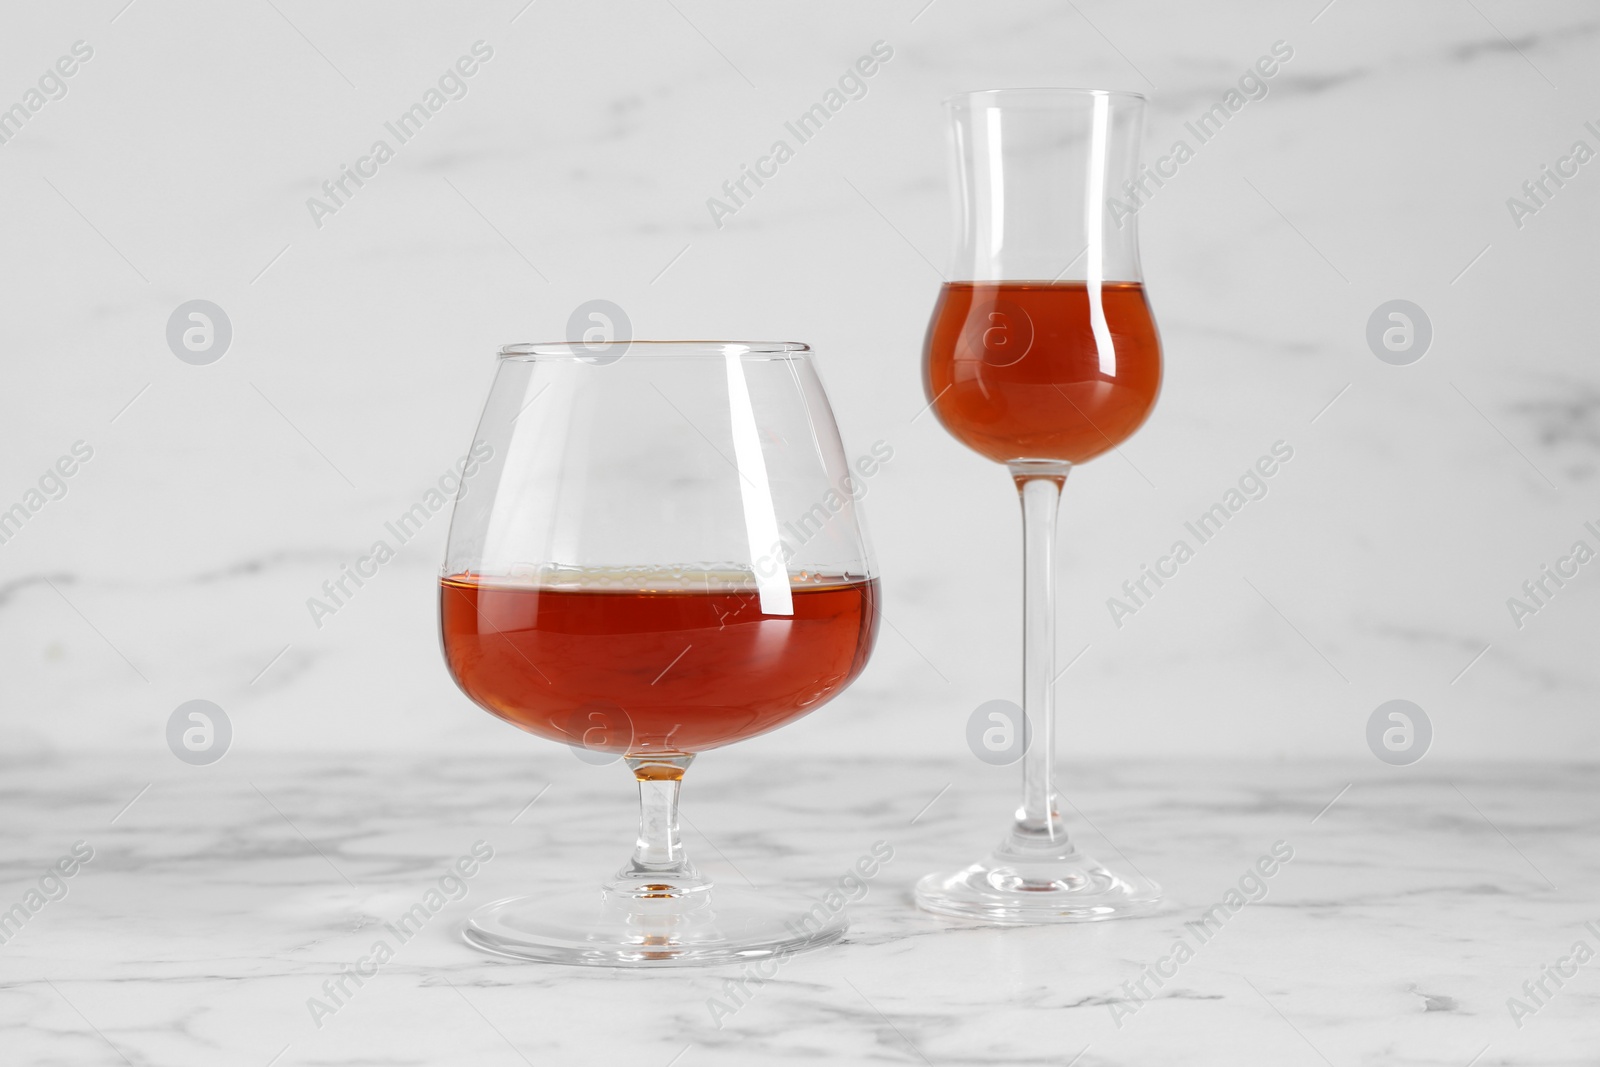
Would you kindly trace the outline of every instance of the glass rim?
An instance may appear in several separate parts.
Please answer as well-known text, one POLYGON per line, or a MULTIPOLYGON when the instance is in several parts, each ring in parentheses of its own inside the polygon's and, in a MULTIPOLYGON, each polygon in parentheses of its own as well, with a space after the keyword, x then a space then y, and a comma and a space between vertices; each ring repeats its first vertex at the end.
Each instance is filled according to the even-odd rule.
POLYGON ((1020 87, 984 89, 958 93, 944 99, 941 103, 948 108, 1006 102, 1026 103, 1031 96, 1035 103, 1050 103, 1099 96, 1136 100, 1142 103, 1148 103, 1148 97, 1141 93, 1127 90, 1073 87, 1020 87))
POLYGON ((772 358, 808 358, 812 351, 809 345, 800 342, 777 341, 683 340, 628 340, 601 342, 544 342, 508 344, 498 350, 498 358, 545 359, 583 359, 592 362, 598 356, 626 352, 629 348, 640 347, 655 355, 702 358, 723 358, 729 355, 751 355, 772 358))

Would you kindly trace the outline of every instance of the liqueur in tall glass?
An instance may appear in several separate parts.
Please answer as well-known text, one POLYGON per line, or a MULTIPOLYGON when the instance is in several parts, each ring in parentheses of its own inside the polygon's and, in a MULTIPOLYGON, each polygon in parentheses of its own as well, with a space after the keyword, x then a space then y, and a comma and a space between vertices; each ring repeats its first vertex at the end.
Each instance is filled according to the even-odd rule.
POLYGON ((1054 537, 1060 494, 1071 468, 1118 446, 1139 428, 1155 404, 1161 380, 1160 342, 1142 282, 1135 217, 1122 207, 1126 182, 1149 182, 1137 162, 1144 99, 1136 94, 1080 89, 1018 89, 968 93, 946 102, 955 155, 959 233, 951 280, 942 288, 927 334, 924 357, 925 392, 940 422, 957 439, 988 459, 1006 465, 1021 498, 1024 541, 1023 706, 1027 721, 1022 798, 1012 823, 993 852, 962 868, 925 876, 915 888, 918 905, 931 911, 1010 925, 1103 919, 1146 910, 1159 900, 1159 888, 1136 872, 1110 869, 1079 850, 1068 834, 1055 784, 1054 537))

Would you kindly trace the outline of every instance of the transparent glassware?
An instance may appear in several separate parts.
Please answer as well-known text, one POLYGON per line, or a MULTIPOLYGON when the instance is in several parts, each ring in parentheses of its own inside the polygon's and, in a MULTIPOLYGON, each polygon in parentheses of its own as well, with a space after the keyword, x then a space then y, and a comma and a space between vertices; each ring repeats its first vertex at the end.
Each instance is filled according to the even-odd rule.
POLYGON ((946 102, 954 156, 958 221, 953 268, 930 323, 924 354, 925 389, 932 408, 948 432, 987 458, 1006 465, 1020 495, 1024 535, 1023 791, 1013 823, 993 852, 958 870, 927 875, 916 884, 916 901, 929 911, 1008 925, 1105 919, 1149 909, 1159 901, 1159 887, 1133 871, 1114 871, 1079 850, 1068 835, 1055 785, 1054 541, 1061 490, 1072 467, 1114 448, 1139 428, 1156 401, 1161 377, 1160 343, 1143 289, 1134 205, 1162 181, 1138 165, 1144 99, 1136 94, 1082 89, 1016 89, 967 93, 946 102))
POLYGON ((848 462, 809 348, 792 342, 637 342, 515 345, 503 350, 455 506, 439 592, 446 665, 462 690, 487 711, 530 732, 567 745, 586 763, 624 763, 637 780, 641 811, 632 857, 596 891, 509 897, 476 910, 462 931, 469 944, 503 956, 568 964, 674 966, 750 961, 826 945, 843 935, 845 917, 764 891, 713 883, 687 859, 679 830, 678 797, 684 773, 698 754, 775 728, 819 708, 857 677, 872 650, 878 618, 876 569, 856 509, 864 484, 848 462))

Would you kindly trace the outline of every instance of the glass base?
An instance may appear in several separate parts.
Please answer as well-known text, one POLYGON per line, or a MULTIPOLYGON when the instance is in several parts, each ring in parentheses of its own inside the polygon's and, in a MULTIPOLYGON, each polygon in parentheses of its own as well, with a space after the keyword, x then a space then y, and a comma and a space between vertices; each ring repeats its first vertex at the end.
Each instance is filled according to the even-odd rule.
POLYGON ((1066 843, 1049 855, 1018 856, 1016 849, 1003 846, 990 856, 959 871, 926 875, 916 884, 915 899, 920 907, 933 913, 1006 925, 1025 925, 1103 920, 1151 912, 1160 901, 1159 885, 1139 875, 1116 873, 1066 843))
POLYGON ((507 898, 482 906, 466 921, 462 932, 467 944, 486 952, 516 959, 575 965, 660 968, 738 963, 788 956, 836 942, 849 927, 844 913, 831 914, 825 905, 786 901, 755 890, 719 886, 691 894, 650 896, 601 891, 507 898))

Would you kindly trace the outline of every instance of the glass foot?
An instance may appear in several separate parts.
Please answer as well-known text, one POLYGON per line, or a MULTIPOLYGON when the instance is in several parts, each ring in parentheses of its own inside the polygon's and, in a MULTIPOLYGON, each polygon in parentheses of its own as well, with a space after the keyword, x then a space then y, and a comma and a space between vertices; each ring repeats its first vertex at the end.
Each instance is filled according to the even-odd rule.
POLYGON ((1161 900, 1158 884, 1136 874, 1119 874, 1066 844, 1051 855, 1024 856, 1004 846, 990 856, 959 871, 926 875, 916 884, 915 899, 921 908, 938 914, 973 919, 996 924, 1023 925, 1103 920, 1149 912, 1161 900))
POLYGON ((780 958, 836 942, 848 928, 846 916, 817 903, 808 911, 804 903, 784 901, 754 890, 719 886, 687 895, 637 895, 603 891, 506 898, 480 907, 465 923, 462 934, 468 945, 499 956, 559 964, 631 967, 705 966, 780 958))

